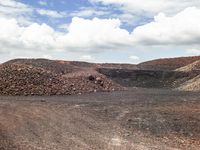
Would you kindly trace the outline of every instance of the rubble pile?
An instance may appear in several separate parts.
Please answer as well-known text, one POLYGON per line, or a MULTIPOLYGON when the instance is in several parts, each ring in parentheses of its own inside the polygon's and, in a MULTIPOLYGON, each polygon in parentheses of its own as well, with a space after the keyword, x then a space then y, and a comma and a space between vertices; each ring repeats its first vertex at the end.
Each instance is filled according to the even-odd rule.
POLYGON ((4 64, 0 66, 0 95, 64 95, 79 94, 91 92, 104 91, 108 91, 119 90, 123 89, 122 87, 115 83, 111 80, 108 79, 104 76, 100 74, 98 75, 68 77, 66 77, 61 74, 56 73, 53 71, 47 70, 43 68, 25 64, 12 64, 8 63, 10 64, 4 64))

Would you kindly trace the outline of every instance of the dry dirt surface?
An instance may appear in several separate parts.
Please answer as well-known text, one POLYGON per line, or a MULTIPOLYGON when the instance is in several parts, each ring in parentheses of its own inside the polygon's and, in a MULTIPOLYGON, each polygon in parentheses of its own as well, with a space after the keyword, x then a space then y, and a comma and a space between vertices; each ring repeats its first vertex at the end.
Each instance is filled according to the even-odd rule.
POLYGON ((138 88, 132 88, 126 91, 122 91, 107 93, 96 93, 80 95, 66 96, 19 97, 11 97, 6 96, 0 97, 0 150, 200 150, 200 108, 199 93, 171 91, 171 90, 146 89, 138 88))

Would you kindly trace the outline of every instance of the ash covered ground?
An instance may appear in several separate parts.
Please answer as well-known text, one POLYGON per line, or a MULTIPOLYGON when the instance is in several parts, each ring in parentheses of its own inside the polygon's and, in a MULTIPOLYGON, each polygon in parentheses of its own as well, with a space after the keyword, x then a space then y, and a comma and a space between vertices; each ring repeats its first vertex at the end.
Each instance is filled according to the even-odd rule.
POLYGON ((200 102, 199 100, 200 94, 196 92, 187 92, 164 89, 128 88, 127 90, 109 93, 105 92, 68 96, 18 96, 0 96, 0 150, 87 150, 180 150, 196 150, 200 149, 200 102))

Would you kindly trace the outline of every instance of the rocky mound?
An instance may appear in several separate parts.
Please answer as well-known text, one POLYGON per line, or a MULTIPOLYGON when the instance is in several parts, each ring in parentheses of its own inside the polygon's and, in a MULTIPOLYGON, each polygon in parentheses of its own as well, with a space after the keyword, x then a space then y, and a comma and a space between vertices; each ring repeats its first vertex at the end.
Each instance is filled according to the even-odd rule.
POLYGON ((196 61, 200 60, 200 56, 197 56, 193 57, 186 57, 172 58, 160 59, 149 61, 142 63, 141 63, 136 66, 140 69, 145 70, 173 70, 177 69, 181 67, 183 67, 192 63, 196 61))
POLYGON ((196 61, 186 66, 176 69, 176 71, 189 72, 199 72, 200 70, 200 60, 199 60, 197 61, 196 61))
POLYGON ((180 84, 180 86, 176 89, 187 91, 200 91, 200 74, 199 76, 200 72, 200 61, 198 61, 200 60, 196 61, 190 64, 180 68, 179 68, 175 70, 183 73, 188 73, 189 76, 188 76, 187 80, 186 80, 180 84))
POLYGON ((58 89, 56 85, 62 84, 59 78, 54 74, 41 68, 36 68, 31 66, 25 65, 16 64, 12 64, 10 65, 2 65, 0 68, 0 80, 1 84, 0 87, 1 95, 32 95, 36 94, 37 95, 51 93, 56 92, 58 89))
POLYGON ((80 70, 80 67, 76 65, 75 66, 72 62, 64 61, 60 61, 44 59, 15 59, 4 63, 4 64, 8 65, 9 64, 18 64, 29 65, 33 67, 37 67, 42 68, 48 71, 50 71, 57 74, 65 74, 77 71, 78 70, 80 70))
POLYGON ((117 84, 100 74, 91 75, 69 76, 65 76, 60 74, 56 74, 56 71, 52 71, 44 69, 46 67, 37 67, 33 65, 10 63, 10 62, 4 64, 0 66, 0 95, 65 95, 78 94, 92 92, 101 91, 105 91, 122 90, 123 88, 117 84))
POLYGON ((179 87, 178 88, 179 90, 188 91, 200 91, 200 75, 197 76, 185 82, 179 87))

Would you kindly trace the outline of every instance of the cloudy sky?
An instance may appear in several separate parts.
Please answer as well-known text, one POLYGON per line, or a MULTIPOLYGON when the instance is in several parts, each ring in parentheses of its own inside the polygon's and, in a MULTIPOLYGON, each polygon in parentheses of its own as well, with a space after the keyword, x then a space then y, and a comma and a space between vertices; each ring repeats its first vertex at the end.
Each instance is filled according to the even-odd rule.
POLYGON ((134 63, 138 63, 144 61, 157 58, 200 55, 200 0, 0 0, 0 62, 15 58, 47 58, 52 59, 75 60, 94 62, 134 63))

